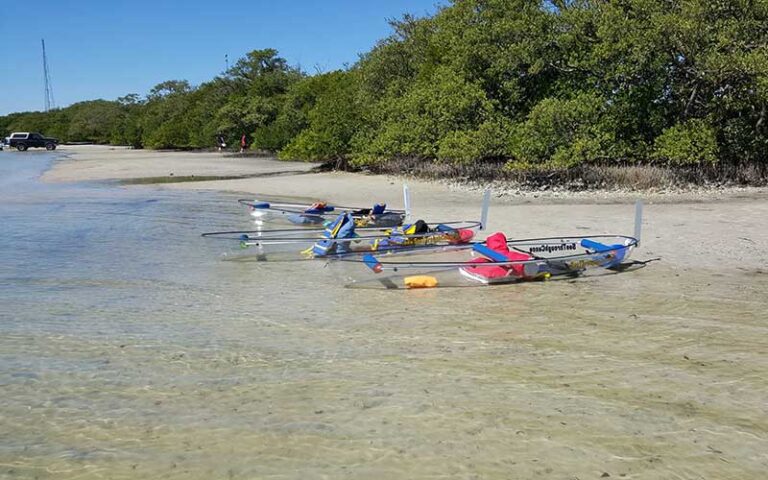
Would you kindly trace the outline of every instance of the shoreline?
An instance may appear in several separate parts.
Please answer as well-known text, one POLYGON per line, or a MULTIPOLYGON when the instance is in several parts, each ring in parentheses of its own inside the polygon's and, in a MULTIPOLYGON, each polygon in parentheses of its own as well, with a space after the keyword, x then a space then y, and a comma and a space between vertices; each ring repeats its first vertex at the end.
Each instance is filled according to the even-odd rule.
MULTIPOLYGON (((768 263, 768 225, 759 220, 768 217, 768 190, 759 188, 736 190, 669 194, 590 192, 584 194, 544 195, 520 195, 494 191, 491 202, 488 233, 503 231, 510 237, 538 237, 591 233, 600 234, 625 234, 633 231, 634 201, 639 198, 645 203, 642 246, 639 259, 662 257, 664 270, 683 271, 694 269, 763 274, 768 263)), ((95 147, 64 148, 52 167, 40 177, 45 182, 108 181, 117 182, 140 178, 168 176, 251 176, 247 178, 122 186, 122 188, 157 188, 179 190, 212 191, 245 197, 249 195, 311 202, 319 199, 343 205, 364 205, 386 202, 393 208, 403 208, 402 184, 409 184, 414 217, 437 221, 470 220, 479 218, 483 188, 388 176, 341 172, 310 173, 316 165, 249 157, 231 158, 215 153, 161 152, 95 147)))
MULTIPOLYGON (((494 200, 507 204, 629 204, 638 199, 659 204, 676 203, 697 203, 768 199, 768 187, 734 186, 699 186, 636 190, 618 188, 573 190, 557 186, 542 188, 528 188, 505 181, 480 182, 448 179, 428 179, 406 174, 397 175, 360 172, 317 172, 320 163, 282 161, 272 157, 200 151, 135 150, 131 148, 95 145, 79 145, 61 147, 53 166, 40 177, 45 182, 109 181, 125 185, 141 185, 200 190, 214 190, 232 193, 274 195, 269 185, 256 185, 250 180, 271 177, 307 175, 317 179, 319 184, 342 178, 380 188, 393 183, 405 183, 427 190, 481 195, 486 188, 492 189, 494 200), (105 154, 115 158, 105 160, 105 154)), ((313 191, 314 196, 330 195, 322 187, 313 191)))

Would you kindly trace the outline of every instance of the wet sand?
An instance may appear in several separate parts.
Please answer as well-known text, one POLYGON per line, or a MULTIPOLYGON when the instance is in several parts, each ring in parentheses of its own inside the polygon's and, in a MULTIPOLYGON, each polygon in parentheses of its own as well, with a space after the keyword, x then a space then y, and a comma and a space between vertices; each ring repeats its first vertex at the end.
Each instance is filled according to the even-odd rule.
MULTIPOLYGON (((330 284, 323 266, 312 262, 275 268, 223 261, 217 270, 223 284, 196 291, 218 314, 196 320, 215 334, 212 343, 106 341, 63 336, 54 339, 52 349, 70 357, 109 357, 113 362, 87 381, 90 404, 82 413, 66 407, 76 393, 62 395, 54 384, 35 382, 28 387, 49 400, 42 415, 25 418, 22 409, 7 412, 9 427, 45 444, 1 465, 23 476, 50 478, 504 478, 763 479, 768 468, 768 213, 768 196, 763 189, 704 195, 647 195, 643 238, 635 259, 662 258, 635 272, 563 281, 456 290, 410 291, 353 291, 330 284), (133 372, 139 379, 122 378, 116 385, 109 372, 133 372), (268 289, 270 279, 287 281, 276 292, 268 289)), ((165 189, 204 189, 248 195, 286 196, 362 205, 384 200, 400 208, 402 179, 354 174, 306 174, 307 165, 194 153, 119 152, 75 149, 44 176, 45 181, 105 180, 167 175, 225 175, 255 174, 294 169, 295 174, 222 181, 164 184, 165 189)), ((633 195, 593 194, 575 199, 494 197, 489 228, 516 237, 633 232, 633 195)), ((480 208, 480 192, 410 179, 415 216, 431 219, 476 219, 480 208)))
POLYGON ((293 162, 289 163, 267 158, 246 157, 232 154, 193 152, 136 150, 125 147, 89 146, 60 146, 58 151, 65 159, 43 175, 43 181, 64 182, 109 180, 123 180, 149 178, 172 180, 172 177, 248 176, 269 175, 309 171, 315 164, 293 162))

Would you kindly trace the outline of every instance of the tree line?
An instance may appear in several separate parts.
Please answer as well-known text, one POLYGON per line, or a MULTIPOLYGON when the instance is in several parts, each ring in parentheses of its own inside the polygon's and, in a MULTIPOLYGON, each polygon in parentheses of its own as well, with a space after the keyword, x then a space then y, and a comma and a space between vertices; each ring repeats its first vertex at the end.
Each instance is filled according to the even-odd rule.
POLYGON ((153 87, 144 97, 132 93, 113 101, 97 100, 78 103, 56 111, 15 113, 0 118, 0 131, 40 131, 67 140, 132 145, 138 148, 210 148, 220 133, 233 145, 246 133, 251 148, 278 153, 279 158, 347 162, 356 165, 369 165, 395 158, 458 163, 497 160, 512 170, 569 168, 580 165, 765 165, 768 142, 768 0, 455 0, 424 19, 408 15, 391 22, 392 32, 345 70, 310 75, 287 63, 274 49, 253 50, 222 74, 196 87, 183 80, 170 80, 153 87))

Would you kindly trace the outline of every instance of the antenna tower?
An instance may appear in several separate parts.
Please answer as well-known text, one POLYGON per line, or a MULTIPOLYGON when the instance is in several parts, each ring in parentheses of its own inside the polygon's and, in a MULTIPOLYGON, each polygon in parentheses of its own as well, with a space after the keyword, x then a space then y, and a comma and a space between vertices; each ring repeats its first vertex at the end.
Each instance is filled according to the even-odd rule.
POLYGON ((44 39, 41 39, 42 47, 43 62, 44 74, 44 79, 45 111, 47 112, 52 109, 56 108, 52 89, 49 69, 47 59, 44 39))

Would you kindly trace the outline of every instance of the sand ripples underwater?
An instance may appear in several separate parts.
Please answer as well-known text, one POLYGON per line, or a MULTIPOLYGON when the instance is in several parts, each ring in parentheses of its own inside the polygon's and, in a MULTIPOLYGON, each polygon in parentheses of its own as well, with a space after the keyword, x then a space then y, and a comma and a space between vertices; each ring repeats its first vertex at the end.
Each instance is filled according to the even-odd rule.
POLYGON ((1 193, 0 282, 0 478, 596 478, 763 478, 768 470, 768 278, 765 274, 675 266, 661 261, 627 274, 489 288, 395 292, 344 289, 321 263, 258 264, 220 261, 220 245, 201 240, 200 231, 248 225, 248 219, 228 195, 90 186, 34 186, 1 193))

